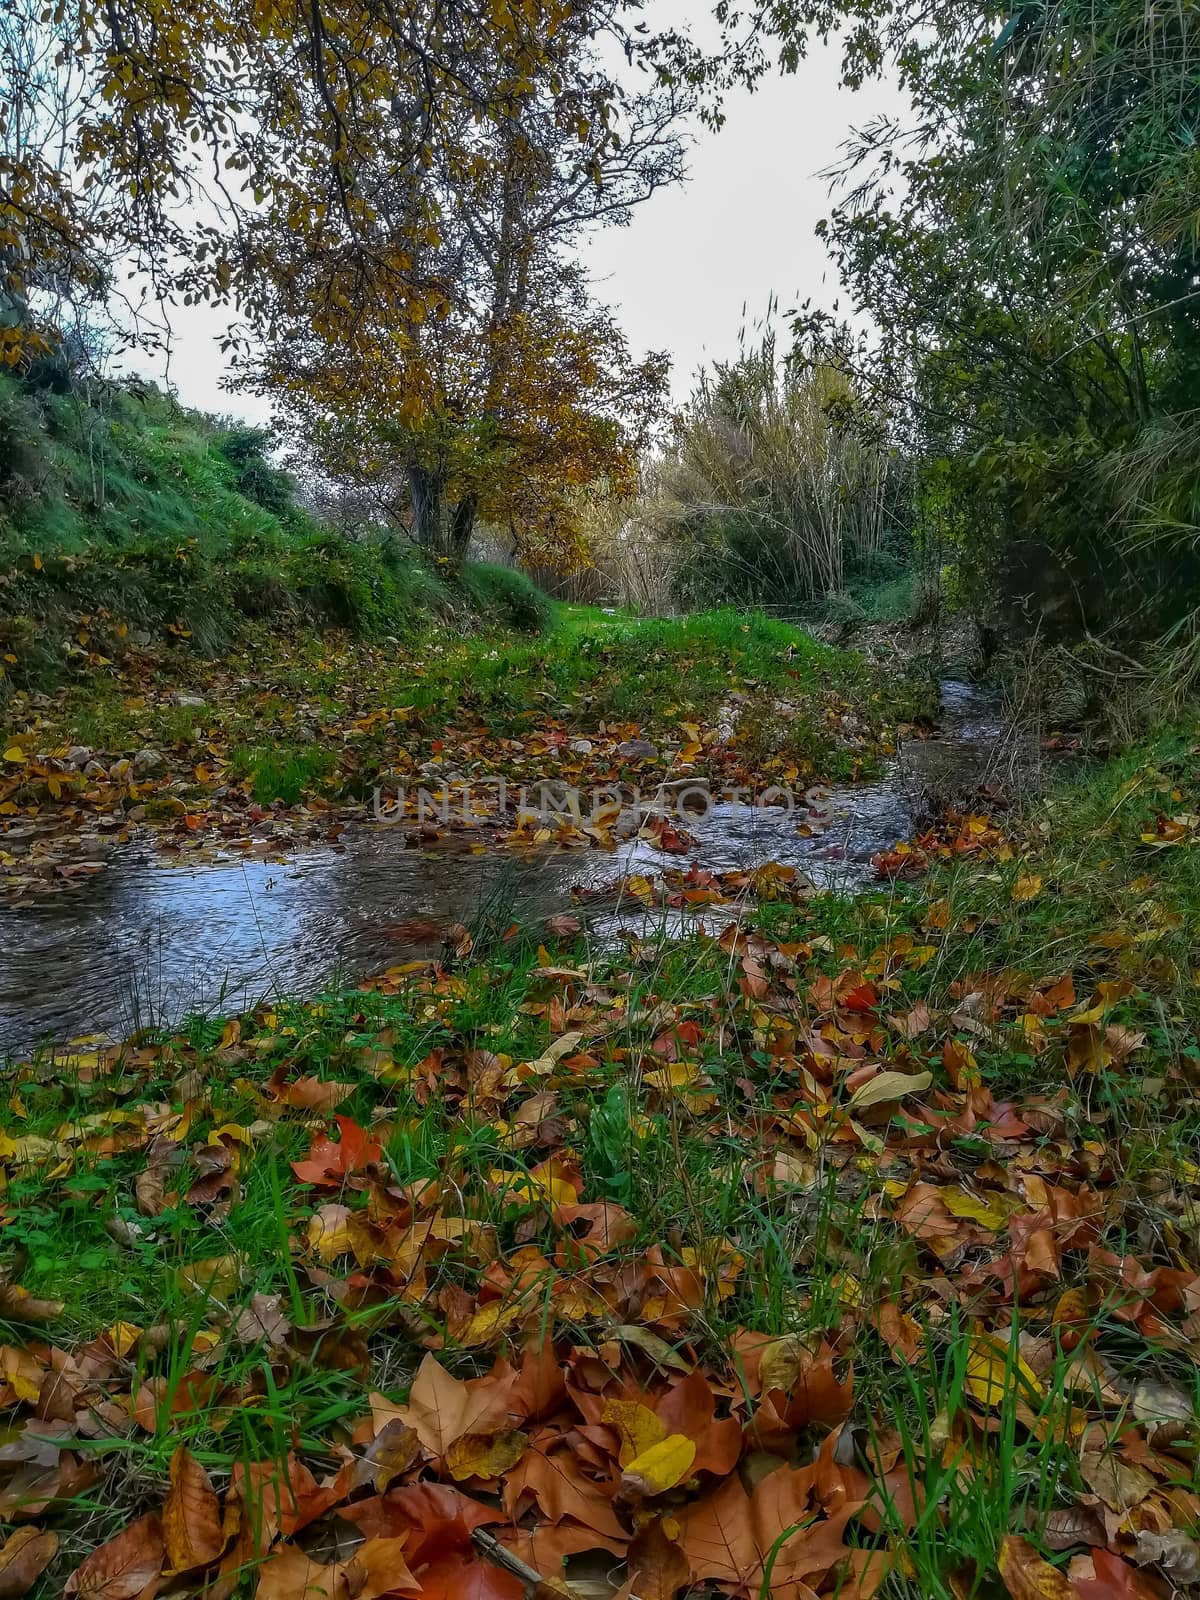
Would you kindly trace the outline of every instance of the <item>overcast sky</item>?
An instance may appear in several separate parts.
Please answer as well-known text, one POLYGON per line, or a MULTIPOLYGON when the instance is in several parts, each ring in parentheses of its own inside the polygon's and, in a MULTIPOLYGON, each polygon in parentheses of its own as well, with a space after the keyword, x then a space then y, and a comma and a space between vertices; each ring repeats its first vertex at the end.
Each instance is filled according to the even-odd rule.
MULTIPOLYGON (((584 253, 599 298, 616 307, 635 354, 664 349, 673 357, 673 398, 682 403, 701 364, 736 354, 741 328, 762 320, 773 294, 784 311, 808 298, 829 306, 839 289, 814 225, 828 212, 828 188, 820 173, 838 159, 839 149, 852 128, 899 106, 894 90, 877 84, 853 94, 838 87, 838 51, 817 45, 792 77, 771 76, 753 94, 743 91, 728 97, 726 126, 717 134, 697 129, 686 186, 659 193, 637 211, 630 227, 606 229, 589 240, 584 253)), ((266 420, 270 402, 221 389, 228 364, 215 344, 229 317, 204 307, 173 310, 171 317, 174 333, 168 376, 186 405, 266 420)), ((682 13, 684 0, 663 0, 662 11, 682 13)), ((149 369, 165 375, 162 361, 149 369)))

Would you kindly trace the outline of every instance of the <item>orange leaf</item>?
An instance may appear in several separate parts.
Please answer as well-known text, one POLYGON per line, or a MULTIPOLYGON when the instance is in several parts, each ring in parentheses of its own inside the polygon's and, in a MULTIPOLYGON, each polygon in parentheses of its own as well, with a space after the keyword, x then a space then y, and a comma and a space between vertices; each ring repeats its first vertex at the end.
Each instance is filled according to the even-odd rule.
POLYGON ((1002 1541, 998 1559, 999 1572, 1007 1590, 1014 1600, 1075 1600, 1074 1590, 1066 1575, 1044 1560, 1026 1539, 1009 1534, 1002 1541))
POLYGON ((294 1173, 301 1182, 324 1187, 337 1187, 349 1175, 378 1160, 381 1154, 381 1146, 371 1141, 367 1132, 350 1118, 336 1117, 341 1136, 340 1141, 334 1141, 323 1135, 318 1135, 314 1140, 308 1156, 304 1161, 292 1163, 294 1173))
POLYGON ((218 1500, 207 1473, 193 1455, 182 1445, 175 1450, 170 1463, 170 1489, 163 1513, 163 1526, 169 1564, 175 1571, 182 1572, 209 1565, 220 1556, 224 1544, 218 1500))
POLYGON ((27 1526, 16 1530, 0 1549, 0 1600, 21 1600, 52 1560, 58 1549, 58 1536, 54 1533, 27 1526))
POLYGON ((504 1505, 510 1519, 516 1523, 530 1498, 547 1518, 554 1523, 570 1518, 608 1537, 623 1539, 626 1535, 611 1506, 611 1490, 586 1476, 570 1450, 560 1449, 549 1455, 531 1448, 506 1478, 504 1486, 504 1505))

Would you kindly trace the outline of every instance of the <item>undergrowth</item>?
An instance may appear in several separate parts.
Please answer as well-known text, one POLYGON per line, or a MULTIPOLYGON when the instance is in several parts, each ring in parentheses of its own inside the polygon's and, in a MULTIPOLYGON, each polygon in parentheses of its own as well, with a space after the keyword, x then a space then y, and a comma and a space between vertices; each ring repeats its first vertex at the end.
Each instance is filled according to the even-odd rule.
MULTIPOLYGON (((713 933, 667 940, 652 928, 618 948, 588 934, 507 928, 475 956, 466 947, 307 1003, 278 1003, 241 1019, 195 1019, 175 1036, 45 1058, 12 1070, 0 1152, 8 1173, 3 1270, 40 1304, 41 1338, 65 1348, 115 1339, 139 1426, 112 1427, 73 1446, 101 1475, 52 1512, 64 1540, 58 1573, 164 1499, 169 1462, 182 1444, 221 1492, 251 1463, 293 1456, 331 1475, 375 1393, 400 1410, 426 1351, 459 1376, 486 1370, 499 1351, 552 1340, 561 1360, 654 1407, 693 1371, 746 1430, 746 1474, 817 1472, 812 1539, 846 1497, 876 1505, 837 1548, 851 1564, 881 1560, 872 1588, 897 1599, 993 1594, 995 1571, 1089 1549, 1095 1493, 1133 1497, 1132 1528, 1185 1528, 1197 1507, 1194 1336, 1188 1315, 1200 1277, 1193 1221, 1200 1198, 1195 928, 1200 924, 1200 765, 1192 736, 1179 733, 1086 774, 1004 831, 970 818, 923 844, 933 869, 852 900, 808 894, 787 874, 679 875, 676 885, 712 908, 713 933), (1156 1434, 1155 1405, 1177 1419, 1181 1449, 1156 1434)), ((702 1473, 650 1482, 650 1507, 694 1573, 709 1559, 690 1520, 745 1489, 702 1473)), ((402 1481, 444 1479, 446 1465, 426 1448, 402 1481)), ((570 1451, 551 1428, 510 1448, 570 1451)), ((32 1348, 18 1300, 8 1350, 32 1348)), ((770 1594, 774 1556, 760 1551, 762 1592, 770 1594)), ((1098 1535, 1127 1555, 1135 1532, 1098 1535)), ((487 1482, 456 1480, 486 1502, 487 1482)))

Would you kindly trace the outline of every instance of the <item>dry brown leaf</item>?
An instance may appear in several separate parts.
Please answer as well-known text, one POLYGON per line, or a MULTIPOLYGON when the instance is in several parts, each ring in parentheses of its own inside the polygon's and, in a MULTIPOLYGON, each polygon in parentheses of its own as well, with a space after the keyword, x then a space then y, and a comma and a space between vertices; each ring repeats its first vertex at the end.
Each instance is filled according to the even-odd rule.
POLYGON ((136 1600, 160 1574, 165 1554, 165 1544, 162 1524, 158 1516, 152 1513, 137 1520, 112 1539, 92 1552, 67 1580, 64 1590, 66 1596, 78 1596, 80 1600, 136 1600))
POLYGON ((0 1285, 0 1319, 26 1323, 38 1323, 55 1320, 63 1311, 65 1302, 34 1297, 23 1288, 14 1284, 0 1285))
POLYGON ((53 1559, 58 1549, 58 1535, 51 1531, 43 1531, 31 1526, 17 1528, 0 1549, 0 1600, 21 1600, 53 1559))
POLYGON ((182 1445, 175 1450, 170 1463, 170 1488, 163 1514, 163 1528, 169 1563, 175 1571, 186 1572, 215 1562, 222 1552, 224 1541, 218 1499, 206 1471, 191 1453, 182 1445))
POLYGON ((1140 1504, 1156 1488, 1156 1481, 1148 1471, 1113 1452, 1086 1450, 1080 1456, 1080 1472, 1090 1489, 1115 1510, 1125 1512, 1140 1504))

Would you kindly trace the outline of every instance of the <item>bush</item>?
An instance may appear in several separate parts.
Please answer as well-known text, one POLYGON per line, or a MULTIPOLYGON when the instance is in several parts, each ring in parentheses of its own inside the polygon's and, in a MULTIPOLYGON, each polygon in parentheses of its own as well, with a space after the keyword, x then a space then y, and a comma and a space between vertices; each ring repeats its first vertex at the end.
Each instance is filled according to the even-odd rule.
POLYGON ((553 617, 553 602, 527 575, 513 568, 483 563, 470 563, 463 566, 460 579, 462 589, 472 606, 484 619, 510 626, 526 633, 539 634, 548 630, 553 617))
POLYGON ((252 427, 235 427, 218 436, 215 441, 216 448, 235 470, 235 484, 239 493, 277 516, 284 516, 294 508, 294 484, 289 474, 271 465, 266 456, 271 438, 266 430, 252 427))
POLYGON ((851 594, 844 592, 836 592, 825 596, 819 608, 820 619, 827 623, 842 627, 853 627, 865 621, 867 614, 859 600, 851 594))

